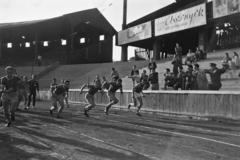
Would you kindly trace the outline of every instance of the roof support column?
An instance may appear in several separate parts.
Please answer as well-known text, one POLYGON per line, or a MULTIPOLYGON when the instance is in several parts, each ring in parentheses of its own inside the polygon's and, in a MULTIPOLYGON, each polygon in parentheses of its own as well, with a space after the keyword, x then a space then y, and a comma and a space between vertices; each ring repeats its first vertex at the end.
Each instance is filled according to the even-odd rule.
POLYGON ((210 50, 210 46, 214 45, 212 43, 211 45, 211 41, 209 45, 208 38, 208 28, 206 27, 204 27, 200 29, 199 32, 199 40, 198 45, 200 49, 206 52, 209 52, 210 50))
POLYGON ((1 65, 2 52, 2 40, 0 38, 0 63, 1 65))
MULTIPOLYGON (((123 30, 127 28, 126 24, 127 16, 127 0, 124 0, 123 7, 123 21, 122 28, 123 30)), ((123 45, 122 48, 121 57, 121 61, 127 61, 128 59, 128 46, 127 45, 123 45)))
POLYGON ((71 54, 73 54, 74 46, 74 29, 75 28, 71 27, 71 54))
POLYGON ((161 41, 160 37, 156 37, 154 38, 153 47, 153 60, 159 60, 160 58, 161 43, 161 41))
POLYGON ((35 59, 34 57, 35 61, 37 60, 38 52, 38 32, 36 30, 35 41, 35 59))

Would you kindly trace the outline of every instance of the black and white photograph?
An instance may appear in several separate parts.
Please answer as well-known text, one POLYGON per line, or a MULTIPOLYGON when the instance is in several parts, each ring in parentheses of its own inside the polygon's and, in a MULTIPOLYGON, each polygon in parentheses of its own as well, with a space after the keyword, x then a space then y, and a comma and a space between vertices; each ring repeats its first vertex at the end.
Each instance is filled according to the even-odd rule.
POLYGON ((0 160, 240 160, 240 25, 239 0, 0 0, 0 160))

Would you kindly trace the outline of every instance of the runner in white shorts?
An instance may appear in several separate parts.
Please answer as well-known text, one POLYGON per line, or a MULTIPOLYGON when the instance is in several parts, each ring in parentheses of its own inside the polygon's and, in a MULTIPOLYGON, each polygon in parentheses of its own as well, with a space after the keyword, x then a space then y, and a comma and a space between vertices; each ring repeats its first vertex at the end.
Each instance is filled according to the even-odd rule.
POLYGON ((142 81, 138 83, 133 87, 132 91, 132 95, 133 103, 130 103, 128 106, 128 108, 129 110, 132 105, 135 106, 137 106, 137 111, 136 115, 141 116, 139 112, 142 106, 143 102, 142 97, 145 97, 143 93, 143 91, 142 93, 144 87, 147 82, 145 79, 142 79, 142 81), (137 100, 139 103, 138 107, 137 105, 137 100))
POLYGON ((98 92, 99 91, 103 94, 104 92, 102 90, 100 80, 96 80, 95 83, 95 85, 84 84, 81 89, 80 92, 81 95, 83 90, 86 86, 89 88, 89 89, 85 96, 85 100, 89 103, 84 109, 84 114, 86 117, 90 117, 89 116, 87 112, 91 110, 94 106, 95 108, 94 95, 94 94, 98 92))

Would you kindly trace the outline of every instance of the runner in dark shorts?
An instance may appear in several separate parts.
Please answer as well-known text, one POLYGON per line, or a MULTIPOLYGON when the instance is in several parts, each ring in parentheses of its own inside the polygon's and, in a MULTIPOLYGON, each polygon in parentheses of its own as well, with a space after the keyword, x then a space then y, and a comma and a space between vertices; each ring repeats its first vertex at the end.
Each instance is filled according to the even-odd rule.
POLYGON ((118 103, 118 99, 115 97, 115 93, 119 88, 122 95, 123 94, 122 87, 122 81, 121 79, 117 79, 117 77, 113 77, 113 82, 110 82, 110 86, 108 90, 107 95, 110 101, 110 103, 105 107, 105 111, 104 111, 107 116, 108 114, 108 112, 111 106, 118 103))
POLYGON ((1 91, 2 93, 2 97, 1 97, 3 105, 4 113, 7 120, 7 124, 4 126, 8 127, 12 124, 10 123, 15 120, 15 110, 17 106, 18 101, 18 97, 17 88, 19 84, 20 79, 18 76, 14 76, 13 73, 14 69, 10 66, 9 66, 5 68, 5 71, 7 75, 4 77, 2 77, 2 84, 4 87, 3 91, 1 91))
POLYGON ((53 111, 56 110, 57 110, 57 102, 58 102, 60 106, 58 110, 57 118, 61 118, 60 115, 61 111, 62 112, 64 108, 64 98, 63 93, 68 91, 69 87, 69 82, 70 81, 66 80, 65 79, 64 84, 58 85, 55 87, 54 88, 56 89, 51 89, 52 103, 52 105, 50 109, 50 114, 53 114, 53 111))
POLYGON ((84 84, 81 89, 80 92, 81 95, 83 90, 86 86, 89 88, 88 91, 85 96, 85 100, 90 104, 88 105, 84 108, 84 115, 87 117, 89 117, 88 112, 89 111, 94 107, 95 107, 94 96, 94 94, 98 92, 99 91, 103 94, 104 92, 102 90, 100 80, 96 80, 95 83, 95 85, 84 84))

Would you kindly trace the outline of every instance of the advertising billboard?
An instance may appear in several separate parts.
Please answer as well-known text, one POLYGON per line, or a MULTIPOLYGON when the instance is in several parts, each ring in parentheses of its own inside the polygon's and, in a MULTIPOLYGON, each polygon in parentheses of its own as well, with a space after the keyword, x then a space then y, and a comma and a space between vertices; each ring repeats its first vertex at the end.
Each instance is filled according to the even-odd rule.
POLYGON ((150 21, 145 23, 144 23, 127 29, 122 31, 118 32, 118 45, 128 44, 129 43, 145 39, 153 37, 152 36, 151 22, 150 21))
POLYGON ((205 3, 179 12, 178 12, 162 17, 155 19, 155 36, 157 36, 175 32, 199 26, 204 25, 207 23, 206 18, 206 5, 205 3))
POLYGON ((240 12, 239 11, 239 6, 240 8, 239 4, 240 0, 213 0, 213 18, 217 18, 225 16, 236 13, 240 12))

